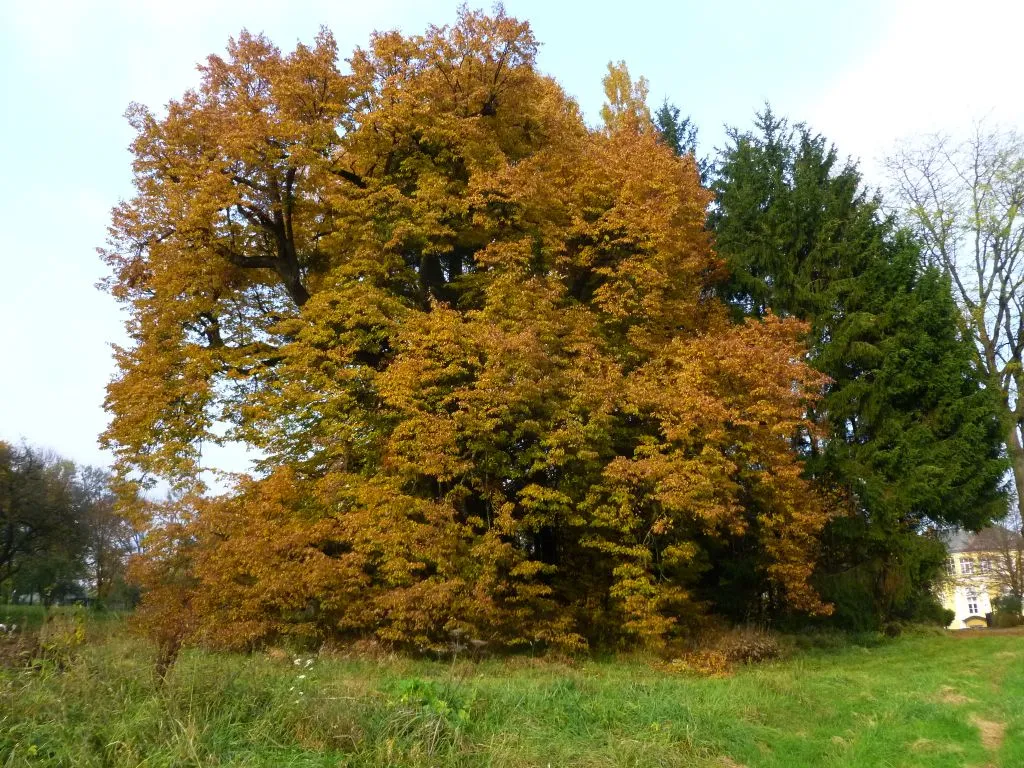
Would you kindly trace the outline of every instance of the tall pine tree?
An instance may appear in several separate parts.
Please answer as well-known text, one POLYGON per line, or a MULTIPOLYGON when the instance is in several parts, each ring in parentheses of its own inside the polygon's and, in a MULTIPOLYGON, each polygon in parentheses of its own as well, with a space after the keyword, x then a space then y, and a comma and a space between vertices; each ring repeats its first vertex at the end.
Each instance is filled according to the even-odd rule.
MULTIPOLYGON (((814 414, 824 433, 805 442, 807 472, 845 497, 848 513, 834 518, 824 532, 823 560, 817 577, 823 595, 835 603, 837 621, 859 629, 917 615, 932 605, 928 590, 943 566, 944 550, 934 538, 923 534, 933 525, 982 526, 1005 511, 999 424, 994 397, 971 372, 971 343, 957 331, 957 312, 946 277, 920 265, 918 245, 881 213, 879 200, 865 192, 857 166, 840 162, 834 147, 802 125, 791 126, 766 108, 750 132, 730 131, 728 145, 719 156, 713 188, 717 197, 709 218, 720 255, 726 259, 731 275, 722 292, 737 317, 793 316, 811 323, 811 363, 832 379, 814 414)), ((757 588, 740 559, 719 560, 727 565, 716 576, 739 606, 743 589, 757 588)))
POLYGON ((693 156, 697 164, 702 182, 706 184, 710 167, 710 163, 707 158, 697 158, 697 147, 698 127, 691 116, 682 117, 680 108, 665 100, 652 117, 652 123, 662 143, 669 147, 678 156, 689 155, 693 156))

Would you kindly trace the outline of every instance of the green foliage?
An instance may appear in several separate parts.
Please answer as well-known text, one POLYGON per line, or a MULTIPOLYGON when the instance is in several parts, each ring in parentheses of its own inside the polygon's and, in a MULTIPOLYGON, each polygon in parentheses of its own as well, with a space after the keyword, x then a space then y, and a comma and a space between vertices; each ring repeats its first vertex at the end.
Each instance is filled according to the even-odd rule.
MULTIPOLYGON (((1020 292, 1024 281, 1024 221, 1019 214, 1024 194, 1024 138, 1017 131, 997 128, 979 120, 962 140, 939 132, 904 143, 886 160, 895 204, 922 242, 925 259, 951 276, 964 330, 976 347, 976 374, 998 397, 1004 433, 1004 447, 1012 469, 1016 489, 1015 512, 1019 521, 1024 508, 1024 448, 1021 441, 1024 413, 1019 403, 1024 384, 1024 316, 1021 312, 1020 292)), ((1024 592, 1019 576, 1007 579, 1019 595, 1024 592)))
POLYGON ((669 147, 678 157, 686 154, 690 155, 696 159, 702 182, 706 182, 710 171, 710 161, 706 158, 697 158, 697 149, 698 127, 690 116, 682 117, 680 109, 666 100, 654 114, 652 120, 656 131, 662 143, 669 147))
POLYGON ((994 599, 992 602, 993 607, 996 612, 1004 612, 1021 614, 1022 610, 1022 599, 1014 595, 1003 595, 994 599))
POLYGON ((919 590, 915 596, 904 603, 901 619, 905 626, 914 625, 924 627, 935 627, 944 629, 950 625, 955 617, 955 611, 945 608, 934 594, 919 590))
MULTIPOLYGON (((729 131, 730 142, 718 160, 714 184, 716 199, 709 220, 731 276, 721 291, 737 317, 795 316, 811 323, 810 361, 831 380, 813 414, 824 433, 804 443, 807 474, 844 497, 848 511, 831 521, 823 536, 823 557, 816 584, 836 607, 835 621, 852 629, 875 628, 894 618, 911 617, 942 570, 943 551, 936 541, 920 535, 930 525, 957 525, 975 529, 1002 515, 1006 502, 997 393, 985 388, 973 371, 973 343, 959 332, 959 316, 946 276, 921 264, 919 245, 880 212, 880 203, 863 189, 856 165, 840 162, 834 147, 802 125, 791 126, 766 108, 751 132, 729 131)), ((728 585, 744 581, 724 568, 719 575, 728 585)))
POLYGON ((399 680, 394 684, 391 705, 394 710, 394 731, 396 736, 408 742, 423 744, 426 756, 431 757, 442 751, 451 751, 460 746, 462 734, 471 721, 473 696, 455 680, 442 681, 409 678, 399 680))
POLYGON ((0 441, 0 593, 9 599, 14 596, 29 596, 46 604, 84 598, 87 591, 96 599, 120 598, 123 604, 130 600, 132 590, 123 580, 127 556, 133 544, 134 528, 114 507, 109 474, 96 468, 79 466, 54 454, 23 445, 15 448, 0 441))
POLYGON ((992 621, 993 626, 1003 628, 1021 626, 1024 622, 1024 615, 1022 615, 1022 602, 1020 598, 1012 594, 999 596, 992 601, 993 611, 992 621))
POLYGON ((25 446, 15 447, 0 442, 0 589, 9 596, 13 590, 36 591, 48 601, 59 598, 73 589, 75 581, 82 571, 81 555, 84 536, 84 529, 74 503, 74 465, 55 456, 25 446))

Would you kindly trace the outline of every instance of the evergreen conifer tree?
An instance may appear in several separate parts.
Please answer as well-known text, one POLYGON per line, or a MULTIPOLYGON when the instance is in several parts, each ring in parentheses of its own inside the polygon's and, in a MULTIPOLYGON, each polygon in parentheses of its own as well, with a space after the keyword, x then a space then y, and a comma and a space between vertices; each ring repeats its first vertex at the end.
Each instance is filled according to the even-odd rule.
MULTIPOLYGON (((835 517, 824 532, 823 558, 818 575, 822 594, 836 604, 836 619, 861 629, 920 614, 931 604, 928 591, 941 569, 946 553, 936 538, 921 534, 934 526, 957 525, 976 529, 1005 512, 1004 474, 996 396, 971 371, 972 343, 958 332, 957 310, 947 280, 937 270, 920 266, 919 246, 880 211, 880 201, 866 192, 855 164, 841 163, 833 146, 803 125, 791 126, 766 108, 751 132, 729 131, 729 143, 719 157, 713 188, 717 196, 709 218, 720 255, 726 259, 731 277, 721 291, 738 318, 774 315, 799 318, 811 324, 810 355, 813 365, 832 379, 813 416, 824 432, 805 441, 806 471, 842 496, 849 513, 835 517)), ((724 566, 714 577, 738 591, 757 588, 741 558, 717 558, 724 566)))

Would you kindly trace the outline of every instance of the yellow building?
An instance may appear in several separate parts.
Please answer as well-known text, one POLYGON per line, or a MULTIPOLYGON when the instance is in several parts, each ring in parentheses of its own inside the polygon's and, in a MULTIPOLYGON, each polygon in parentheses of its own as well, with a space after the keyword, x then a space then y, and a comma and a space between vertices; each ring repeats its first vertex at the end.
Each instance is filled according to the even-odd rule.
POLYGON ((944 584, 940 595, 944 607, 955 612, 954 620, 948 625, 948 629, 963 629, 980 628, 988 626, 987 615, 992 612, 992 601, 1006 592, 1007 573, 1015 569, 1019 574, 1021 563, 1021 535, 1000 526, 994 526, 973 534, 962 530, 952 534, 946 540, 949 556, 946 566, 948 581, 944 584))

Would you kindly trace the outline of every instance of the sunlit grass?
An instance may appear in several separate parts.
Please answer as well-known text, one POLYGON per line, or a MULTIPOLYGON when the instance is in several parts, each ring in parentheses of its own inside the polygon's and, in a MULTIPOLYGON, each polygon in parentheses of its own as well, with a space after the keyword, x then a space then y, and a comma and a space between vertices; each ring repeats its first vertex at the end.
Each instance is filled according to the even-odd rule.
POLYGON ((788 660, 744 668, 725 678, 704 679, 665 672, 642 658, 570 663, 526 658, 472 662, 420 661, 396 657, 369 659, 286 654, 244 656, 193 651, 184 653, 162 688, 152 677, 152 649, 126 632, 117 617, 89 623, 89 639, 67 669, 0 670, 0 766, 390 766, 864 766, 1024 766, 1024 636, 1003 634, 963 637, 934 635, 828 650, 803 651, 788 660))

